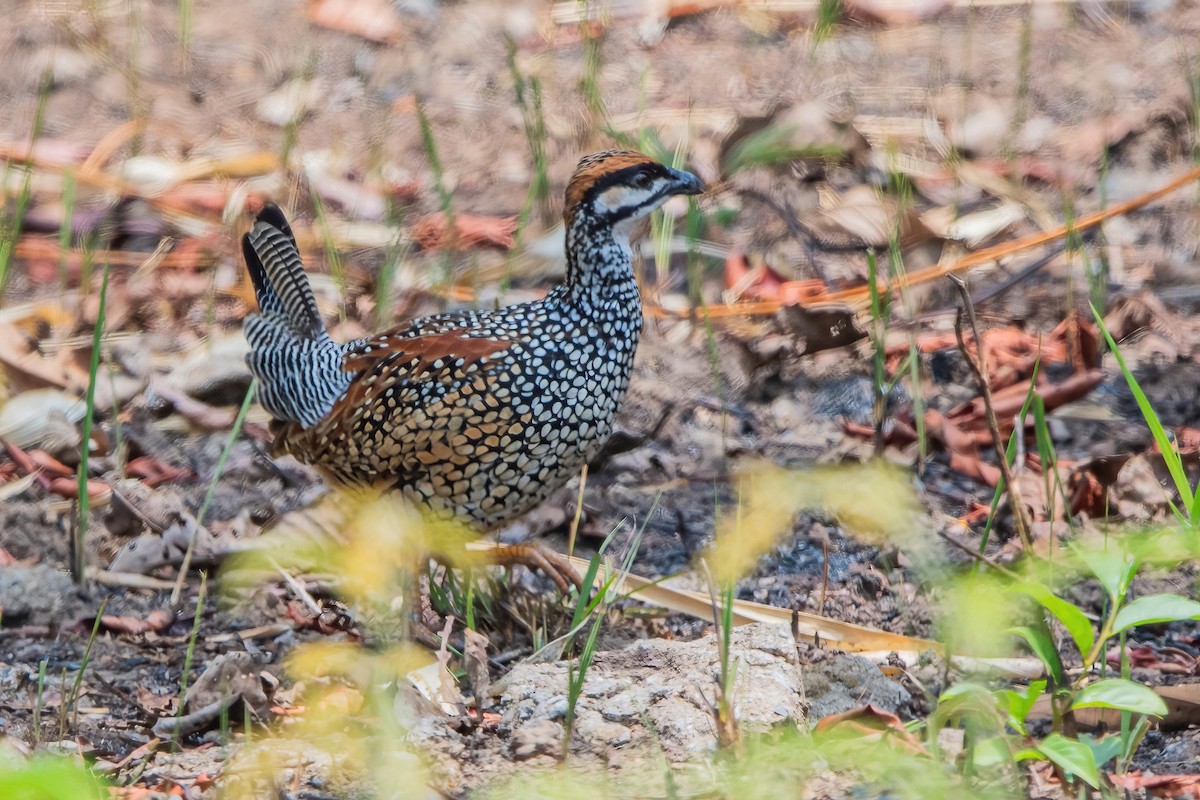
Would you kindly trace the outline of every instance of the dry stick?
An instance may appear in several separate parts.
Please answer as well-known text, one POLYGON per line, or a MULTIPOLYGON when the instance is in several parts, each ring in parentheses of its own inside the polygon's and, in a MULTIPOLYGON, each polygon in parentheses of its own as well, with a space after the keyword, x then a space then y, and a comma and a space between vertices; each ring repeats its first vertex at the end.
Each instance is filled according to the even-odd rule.
POLYGON ((574 548, 583 510, 584 496, 588 473, 588 466, 585 462, 581 469, 580 478, 580 482, 575 511, 569 530, 568 549, 568 556, 573 555, 574 548))
POLYGON ((958 549, 975 560, 988 566, 1016 582, 1022 580, 1017 574, 992 558, 969 547, 955 539, 944 531, 939 529, 936 534, 945 541, 958 549))
MULTIPOLYGON (((984 248, 948 264, 940 264, 908 273, 905 280, 912 286, 956 273, 1061 239, 1071 233, 1079 233, 1094 228, 1108 220, 1141 208, 1195 181, 1200 178, 1200 166, 1196 166, 1162 187, 1122 203, 1082 217, 1048 231, 1034 233, 1015 240, 984 248)), ((731 305, 704 306, 694 310, 674 312, 657 306, 647 306, 644 310, 648 317, 688 318, 694 315, 712 318, 735 316, 768 315, 777 312, 782 304, 777 301, 758 301, 731 305)), ((810 300, 809 306, 825 303, 845 303, 857 309, 864 308, 869 301, 869 287, 864 285, 823 294, 810 300)), ((886 292, 886 285, 881 285, 880 290, 886 292)))
POLYGON ((979 330, 974 307, 964 280, 958 275, 949 275, 950 280, 955 284, 962 298, 963 304, 956 317, 955 332, 959 347, 978 383, 984 403, 989 430, 998 456, 999 467, 1013 508, 1014 522, 1018 535, 1026 552, 1032 555, 1033 547, 1029 525, 1019 491, 1006 456, 1006 448, 1001 435, 993 403, 992 394, 988 378, 985 350, 979 330), (977 348, 977 355, 974 359, 967 349, 962 330, 962 321, 964 309, 969 322, 977 348))

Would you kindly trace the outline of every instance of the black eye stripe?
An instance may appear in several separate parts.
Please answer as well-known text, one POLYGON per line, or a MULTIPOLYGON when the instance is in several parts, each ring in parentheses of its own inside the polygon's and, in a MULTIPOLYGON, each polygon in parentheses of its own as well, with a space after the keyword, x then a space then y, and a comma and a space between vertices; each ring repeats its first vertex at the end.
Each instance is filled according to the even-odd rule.
POLYGON ((614 223, 620 219, 624 218, 639 209, 650 205, 654 205, 669 192, 665 187, 636 203, 620 206, 605 213, 604 218, 610 223, 614 223))
POLYGON ((620 169, 598 178, 589 191, 586 199, 589 203, 594 197, 615 185, 625 183, 632 183, 642 175, 646 175, 651 180, 669 175, 662 165, 655 163, 646 163, 620 169))

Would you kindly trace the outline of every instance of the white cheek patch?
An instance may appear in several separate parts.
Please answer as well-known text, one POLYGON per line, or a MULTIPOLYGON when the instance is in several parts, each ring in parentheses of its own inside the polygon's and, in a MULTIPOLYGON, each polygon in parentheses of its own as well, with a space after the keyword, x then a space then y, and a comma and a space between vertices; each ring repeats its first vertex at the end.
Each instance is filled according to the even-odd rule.
POLYGON ((631 204, 633 200, 633 192, 629 187, 617 185, 605 190, 599 197, 601 208, 608 211, 615 210, 623 206, 631 204))

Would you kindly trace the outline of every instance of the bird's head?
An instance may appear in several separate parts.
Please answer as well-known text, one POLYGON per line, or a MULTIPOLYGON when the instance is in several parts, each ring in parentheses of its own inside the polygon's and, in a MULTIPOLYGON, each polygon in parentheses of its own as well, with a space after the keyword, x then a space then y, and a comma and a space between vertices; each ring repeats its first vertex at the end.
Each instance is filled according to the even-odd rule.
POLYGON ((636 151, 610 150, 587 155, 580 160, 567 186, 564 213, 564 220, 568 228, 582 215, 597 224, 609 226, 618 231, 626 231, 634 221, 648 214, 674 195, 694 195, 704 192, 704 185, 696 176, 688 172, 667 167, 636 151))

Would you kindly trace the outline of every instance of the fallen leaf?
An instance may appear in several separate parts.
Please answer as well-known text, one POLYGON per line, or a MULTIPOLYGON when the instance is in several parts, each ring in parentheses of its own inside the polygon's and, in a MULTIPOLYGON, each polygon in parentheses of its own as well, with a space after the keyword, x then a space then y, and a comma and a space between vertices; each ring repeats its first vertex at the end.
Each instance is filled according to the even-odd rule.
POLYGON ((145 617, 120 616, 116 615, 105 615, 100 618, 100 626, 105 630, 116 633, 137 634, 152 632, 157 633, 167 629, 175 619, 174 613, 168 609, 159 609, 153 611, 145 617))
POLYGON ((320 26, 359 36, 368 40, 384 44, 394 44, 400 41, 404 30, 402 22, 391 3, 381 0, 312 0, 309 5, 307 15, 310 22, 320 26))
POLYGON ((1145 775, 1138 771, 1121 774, 1111 773, 1107 775, 1114 785, 1128 791, 1145 791, 1147 796, 1153 797, 1170 798, 1184 797, 1194 798, 1200 795, 1200 775, 1191 774, 1171 775, 1145 775))
POLYGON ((870 704, 851 709, 845 712, 824 717, 816 725, 813 731, 827 733, 834 731, 852 736, 874 736, 883 735, 887 741, 897 744, 912 753, 926 753, 925 748, 918 738, 908 731, 903 722, 897 715, 870 704))
POLYGON ((424 250, 435 250, 442 247, 458 247, 493 246, 507 249, 514 246, 517 217, 491 217, 457 214, 453 217, 457 234, 455 238, 448 238, 445 213, 436 212, 419 218, 413 225, 412 236, 424 250))

